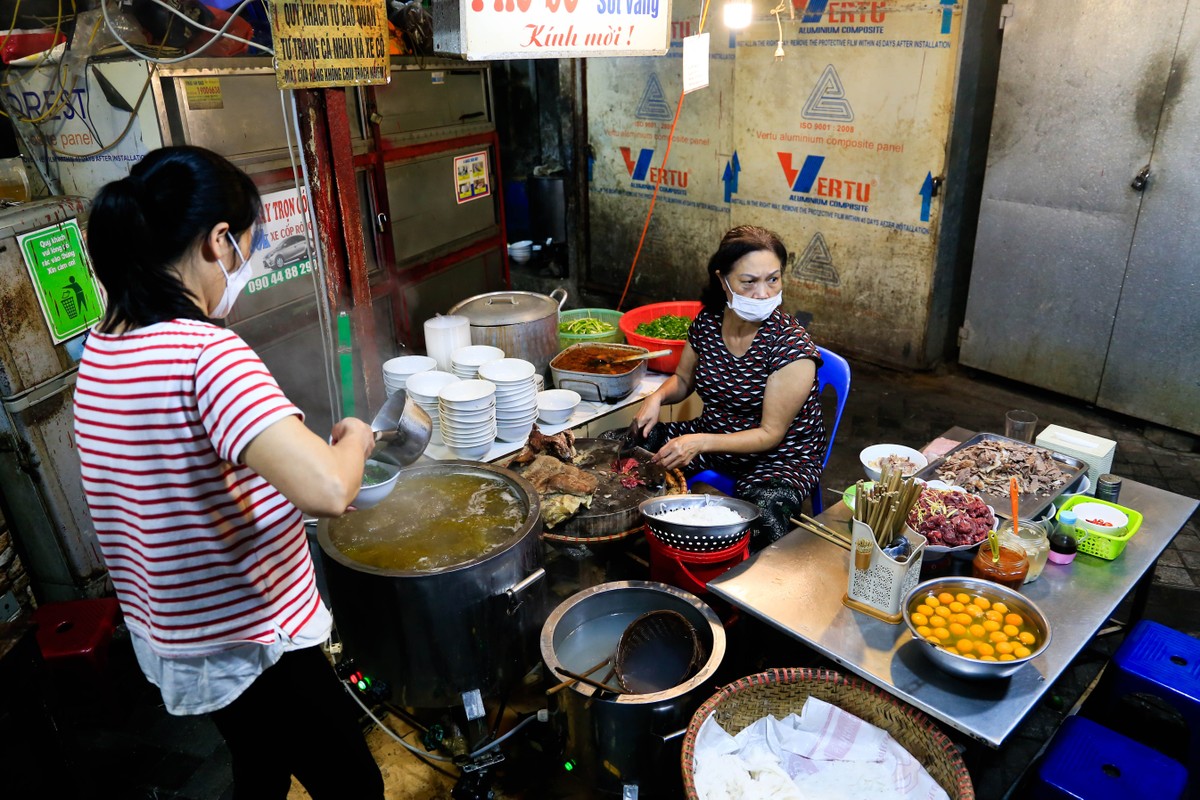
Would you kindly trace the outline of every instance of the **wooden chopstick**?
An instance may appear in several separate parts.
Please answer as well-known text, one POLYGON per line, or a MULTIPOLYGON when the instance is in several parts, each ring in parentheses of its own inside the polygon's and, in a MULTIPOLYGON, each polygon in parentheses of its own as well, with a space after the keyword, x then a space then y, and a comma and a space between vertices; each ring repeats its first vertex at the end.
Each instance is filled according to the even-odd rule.
POLYGON ((846 538, 848 542, 848 536, 840 533, 827 526, 818 520, 802 513, 800 516, 803 521, 808 523, 812 526, 819 528, 829 534, 839 538, 846 538))
POLYGON ((849 540, 842 537, 836 534, 813 526, 799 520, 792 518, 791 522, 813 534, 834 544, 848 551, 851 547, 849 540))
POLYGON ((617 694, 623 694, 624 690, 610 686, 605 683, 599 682, 585 676, 574 673, 559 667, 557 671, 575 680, 605 691, 617 694))
MULTIPOLYGON (((579 679, 575 677, 570 677, 565 680, 557 684, 546 691, 548 697, 577 682, 579 679)), ((599 663, 589 668, 580 674, 583 676, 589 676, 596 672, 611 662, 611 656, 599 663)), ((570 674, 564 670, 564 674, 570 674)))

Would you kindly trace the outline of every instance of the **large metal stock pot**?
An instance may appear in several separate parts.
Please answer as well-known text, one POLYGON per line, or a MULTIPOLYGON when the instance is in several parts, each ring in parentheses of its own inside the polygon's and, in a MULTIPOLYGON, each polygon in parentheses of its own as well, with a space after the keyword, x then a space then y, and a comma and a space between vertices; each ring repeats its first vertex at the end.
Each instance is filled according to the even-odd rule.
POLYGON ((539 374, 546 375, 550 360, 559 352, 559 311, 567 298, 566 290, 559 288, 547 295, 523 291, 507 291, 487 293, 464 300, 450 309, 449 314, 467 317, 471 321, 471 343, 500 347, 507 356, 524 359, 534 364, 539 374))
POLYGON ((540 498, 531 484, 510 470, 470 461, 445 461, 403 469, 394 492, 405 492, 405 481, 417 476, 468 474, 503 480, 513 491, 525 509, 524 523, 501 546, 477 559, 432 571, 409 571, 372 567, 345 556, 331 540, 331 531, 354 515, 320 522, 317 532, 332 609, 346 652, 366 674, 388 682, 393 700, 401 706, 442 709, 463 704, 465 695, 477 689, 484 698, 518 683, 537 661, 537 632, 547 613, 542 564, 540 498))
POLYGON ((644 581, 620 581, 597 585, 573 595, 553 610, 543 626, 540 643, 542 659, 549 668, 549 679, 557 683, 562 668, 578 673, 599 662, 615 646, 626 624, 647 611, 666 609, 682 613, 695 628, 704 656, 700 669, 689 680, 667 690, 650 694, 609 694, 579 682, 555 695, 555 723, 565 732, 567 757, 575 758, 587 780, 602 796, 628 796, 626 786, 636 786, 643 797, 664 797, 678 781, 681 742, 693 713, 712 693, 711 679, 723 660, 726 644, 725 631, 714 611, 693 595, 666 584, 644 581))

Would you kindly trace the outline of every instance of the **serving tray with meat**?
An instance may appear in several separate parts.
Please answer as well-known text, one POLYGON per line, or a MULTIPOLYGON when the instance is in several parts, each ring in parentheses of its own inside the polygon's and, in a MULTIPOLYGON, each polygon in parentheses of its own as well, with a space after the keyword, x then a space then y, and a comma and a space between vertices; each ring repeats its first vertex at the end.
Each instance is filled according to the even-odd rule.
POLYGON ((641 448, 633 448, 625 458, 617 459, 621 442, 609 439, 576 438, 567 430, 551 436, 540 433, 535 424, 524 449, 503 465, 529 479, 541 496, 546 538, 568 540, 610 537, 634 531, 640 527, 639 503, 657 495, 686 492, 686 481, 680 472, 664 469, 651 463, 652 454, 641 448))
POLYGON ((984 503, 994 507, 996 516, 1011 518, 1011 505, 1008 495, 1009 479, 1016 476, 1018 483, 1018 513, 1023 518, 1034 518, 1080 475, 1088 469, 1087 464, 1077 458, 992 433, 980 433, 956 447, 918 473, 917 477, 927 480, 941 480, 980 495, 984 503))

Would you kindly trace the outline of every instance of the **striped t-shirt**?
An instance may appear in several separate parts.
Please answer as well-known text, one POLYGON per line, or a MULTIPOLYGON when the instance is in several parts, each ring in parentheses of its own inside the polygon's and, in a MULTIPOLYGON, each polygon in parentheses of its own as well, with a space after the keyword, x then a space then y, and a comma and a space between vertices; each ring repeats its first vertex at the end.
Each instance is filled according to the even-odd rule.
POLYGON ((305 625, 326 624, 299 510, 264 479, 240 461, 247 444, 273 423, 301 411, 289 402, 256 354, 235 333, 205 322, 178 319, 114 336, 93 331, 87 339, 74 397, 75 431, 85 493, 97 538, 129 628, 147 640, 156 654, 166 657, 207 655, 247 642, 270 643, 312 633, 305 625))

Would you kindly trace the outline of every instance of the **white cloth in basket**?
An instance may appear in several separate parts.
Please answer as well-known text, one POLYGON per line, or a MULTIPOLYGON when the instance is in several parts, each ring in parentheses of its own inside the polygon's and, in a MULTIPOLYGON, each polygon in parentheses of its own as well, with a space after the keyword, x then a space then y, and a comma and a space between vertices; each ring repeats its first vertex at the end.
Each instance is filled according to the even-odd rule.
POLYGON ((809 696, 799 716, 793 713, 781 721, 772 716, 762 718, 732 737, 709 715, 698 732, 695 753, 694 780, 700 800, 878 800, 881 796, 901 800, 949 800, 945 792, 907 750, 884 731, 831 704, 809 696))

